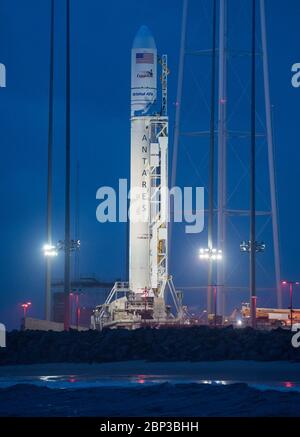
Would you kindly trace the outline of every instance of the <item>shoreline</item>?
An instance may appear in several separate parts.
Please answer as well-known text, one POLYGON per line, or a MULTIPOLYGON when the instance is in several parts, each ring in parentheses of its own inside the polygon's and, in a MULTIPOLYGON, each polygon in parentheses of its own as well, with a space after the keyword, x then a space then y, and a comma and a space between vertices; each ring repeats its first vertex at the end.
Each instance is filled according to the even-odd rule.
POLYGON ((276 361, 265 362, 255 361, 244 361, 240 360, 191 362, 187 361, 157 362, 151 362, 139 360, 111 362, 89 364, 83 363, 56 363, 0 366, 0 378, 19 377, 32 377, 66 375, 70 374, 72 375, 92 377, 123 377, 136 375, 155 376, 167 376, 170 378, 182 377, 184 378, 197 377, 205 379, 215 379, 247 381, 270 381, 287 380, 300 381, 300 363, 276 361))

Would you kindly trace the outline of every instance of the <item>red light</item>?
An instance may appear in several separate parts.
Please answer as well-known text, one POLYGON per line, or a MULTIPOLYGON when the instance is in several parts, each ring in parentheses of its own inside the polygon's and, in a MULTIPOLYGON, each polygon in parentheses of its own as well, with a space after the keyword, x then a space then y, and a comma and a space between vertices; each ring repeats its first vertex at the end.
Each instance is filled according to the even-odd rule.
POLYGON ((138 383, 140 384, 144 384, 145 382, 145 375, 138 375, 137 380, 138 383))
POLYGON ((75 376, 71 375, 73 376, 70 376, 69 381, 71 383, 75 383, 76 381, 76 380, 75 376))
POLYGON ((293 388, 294 386, 294 384, 293 383, 288 381, 289 382, 285 382, 284 384, 286 388, 293 388))

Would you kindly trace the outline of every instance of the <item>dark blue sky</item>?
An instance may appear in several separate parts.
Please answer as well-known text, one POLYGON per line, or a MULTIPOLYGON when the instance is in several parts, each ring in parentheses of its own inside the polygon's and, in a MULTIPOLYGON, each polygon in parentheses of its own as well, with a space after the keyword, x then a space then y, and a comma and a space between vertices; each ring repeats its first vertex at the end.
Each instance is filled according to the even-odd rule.
MULTIPOLYGON (((129 137, 130 51, 134 34, 141 24, 147 24, 153 32, 160 53, 168 53, 171 73, 169 79, 170 148, 174 121, 182 1, 178 0, 113 0, 109 2, 98 0, 71 0, 72 124, 72 147, 73 177, 77 159, 80 164, 80 236, 82 243, 80 261, 82 274, 94 274, 105 281, 124 276, 125 226, 116 224, 98 224, 95 217, 97 188, 103 185, 117 186, 119 178, 129 177, 129 137)), ((41 250, 45 237, 49 40, 50 0, 2 0, 0 7, 0 61, 7 66, 7 89, 0 89, 1 158, 0 163, 2 212, 1 217, 1 276, 0 319, 10 327, 17 326, 20 314, 19 302, 30 299, 33 303, 32 314, 38 316, 42 314, 44 287, 44 261, 41 250)), ((300 209, 299 198, 300 127, 298 114, 300 91, 291 87, 291 64, 300 62, 299 47, 300 4, 298 0, 266 0, 271 91, 276 149, 276 168, 280 214, 280 236, 283 277, 298 279, 299 267, 297 248, 300 244, 298 225, 300 209)), ((65 69, 64 65, 65 35, 65 0, 56 0, 55 69, 54 185, 53 226, 54 241, 63 238, 64 212, 64 175, 65 69)), ((209 97, 209 57, 187 58, 182 111, 182 130, 209 129, 209 113, 206 102, 209 97)), ((179 225, 174 232, 171 268, 176 283, 180 286, 205 285, 205 267, 199 263, 197 252, 200 245, 205 245, 206 234, 186 236, 179 225)), ((249 58, 240 60, 232 56, 229 63, 229 125, 233 130, 249 129, 249 103, 247 88, 249 84, 249 58)), ((180 143, 178 181, 180 185, 207 185, 207 140, 188 140, 183 137, 180 143)), ((210 49, 211 34, 210 22, 211 0, 190 0, 191 5, 188 23, 187 48, 210 49)), ((247 178, 243 179, 236 193, 232 192, 242 173, 240 160, 247 166, 248 140, 229 142, 230 153, 228 166, 231 207, 248 207, 247 178)), ((229 43, 231 50, 250 50, 250 12, 248 0, 229 0, 229 43)), ((228 271, 232 271, 228 284, 246 284, 248 260, 239 254, 240 237, 229 223, 230 248, 227 257, 228 271), (238 271, 231 268, 238 265, 238 271)), ((258 208, 268 207, 265 142, 258 143, 258 208)), ((261 257, 258 275, 260 288, 273 286, 272 248, 270 242, 268 251, 261 257)), ((259 78, 258 95, 258 130, 263 130, 264 118, 261 83, 259 78)), ((247 298, 247 293, 234 291, 230 294, 228 309, 247 298)), ((187 299, 194 304, 204 304, 204 291, 187 292, 187 299)), ((272 292, 261 292, 259 304, 274 305, 272 292)), ((55 260, 54 277, 62 276, 63 260, 62 255, 55 260)), ((236 223, 243 238, 248 238, 245 218, 243 223, 236 223)), ((271 237, 270 223, 260 237, 268 243, 271 237)), ((73 225, 75 216, 73 191, 73 225)), ((256 72, 261 77, 261 67, 256 72)))

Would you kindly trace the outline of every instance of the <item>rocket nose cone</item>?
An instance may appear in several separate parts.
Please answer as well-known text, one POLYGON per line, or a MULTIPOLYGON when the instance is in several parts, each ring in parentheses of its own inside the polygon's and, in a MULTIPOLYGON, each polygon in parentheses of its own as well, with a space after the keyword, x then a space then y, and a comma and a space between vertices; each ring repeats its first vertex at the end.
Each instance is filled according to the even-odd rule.
POLYGON ((132 48, 151 48, 156 49, 156 46, 155 41, 151 32, 147 26, 143 25, 142 25, 136 34, 134 39, 132 48))

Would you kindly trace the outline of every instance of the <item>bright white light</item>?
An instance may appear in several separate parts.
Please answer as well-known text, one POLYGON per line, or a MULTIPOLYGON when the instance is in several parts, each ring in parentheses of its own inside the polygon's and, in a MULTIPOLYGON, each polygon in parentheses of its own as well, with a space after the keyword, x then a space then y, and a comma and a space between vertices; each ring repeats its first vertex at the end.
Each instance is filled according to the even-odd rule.
POLYGON ((237 324, 238 326, 242 326, 242 322, 239 318, 239 320, 237 320, 237 324))
POLYGON ((219 250, 215 248, 210 249, 208 248, 200 248, 199 253, 199 258, 203 260, 208 260, 217 261, 222 260, 223 256, 222 255, 222 250, 219 250))
POLYGON ((52 245, 46 244, 45 244, 43 248, 44 254, 47 257, 53 257, 58 255, 58 253, 56 247, 52 245))
POLYGON ((48 251, 44 252, 44 255, 47 257, 54 257, 58 255, 57 252, 53 251, 48 251))

